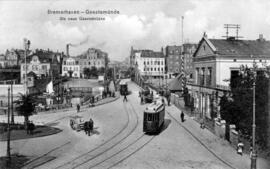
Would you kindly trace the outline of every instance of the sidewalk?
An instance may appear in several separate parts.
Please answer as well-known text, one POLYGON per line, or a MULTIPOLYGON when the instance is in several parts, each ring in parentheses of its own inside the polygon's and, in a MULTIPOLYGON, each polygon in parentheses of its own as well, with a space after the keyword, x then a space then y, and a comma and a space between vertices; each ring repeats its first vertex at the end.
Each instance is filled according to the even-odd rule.
MULTIPOLYGON (((225 140, 221 139, 208 130, 206 129, 201 129, 199 123, 197 122, 187 115, 187 113, 185 109, 180 109, 186 114, 185 118, 186 120, 183 124, 180 119, 180 112, 179 110, 176 106, 172 105, 166 107, 167 113, 173 117, 173 120, 175 120, 188 132, 209 151, 215 156, 216 156, 218 161, 221 161, 232 168, 242 169, 246 169, 250 168, 250 160, 249 155, 245 154, 241 156, 237 154, 235 149, 225 140)), ((260 169, 269 169, 270 167, 270 162, 265 159, 259 158, 257 160, 257 168, 260 169)))

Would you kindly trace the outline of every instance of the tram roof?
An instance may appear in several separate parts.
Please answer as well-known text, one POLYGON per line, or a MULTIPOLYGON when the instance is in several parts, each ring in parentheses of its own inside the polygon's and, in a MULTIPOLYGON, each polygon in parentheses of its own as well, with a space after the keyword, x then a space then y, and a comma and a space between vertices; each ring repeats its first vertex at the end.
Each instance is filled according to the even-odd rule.
POLYGON ((120 81, 120 83, 118 84, 122 85, 126 85, 128 83, 125 81, 120 81))
POLYGON ((161 100, 156 100, 152 103, 147 107, 146 106, 145 112, 148 113, 158 113, 160 111, 164 108, 164 105, 161 100))

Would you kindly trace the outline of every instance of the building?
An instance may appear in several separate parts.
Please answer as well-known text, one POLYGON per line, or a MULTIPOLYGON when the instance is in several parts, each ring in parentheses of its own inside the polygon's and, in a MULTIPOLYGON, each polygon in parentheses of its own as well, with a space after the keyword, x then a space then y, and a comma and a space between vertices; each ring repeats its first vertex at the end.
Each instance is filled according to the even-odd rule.
POLYGON ((205 119, 212 120, 215 116, 219 117, 219 106, 220 98, 224 93, 226 91, 230 91, 229 80, 236 74, 240 71, 240 65, 247 65, 251 68, 254 60, 259 63, 266 63, 266 64, 270 62, 270 41, 266 41, 261 35, 259 39, 255 40, 238 40, 233 37, 226 39, 207 39, 206 33, 199 43, 194 55, 193 61, 194 69, 193 83, 188 83, 187 87, 188 87, 192 102, 194 102, 194 106, 196 111, 200 117, 205 119))
MULTIPOLYGON (((54 52, 41 50, 36 50, 36 52, 35 53, 28 56, 27 57, 26 61, 27 65, 27 74, 29 74, 31 72, 35 74, 38 79, 44 78, 47 77, 56 77, 60 75, 60 71, 61 65, 58 59, 58 56, 54 52)), ((25 67, 25 59, 21 59, 20 63, 20 71, 21 83, 24 83, 25 75, 26 72, 25 67)))
POLYGON ((80 70, 80 77, 84 77, 84 69, 87 68, 91 69, 91 67, 96 67, 98 69, 102 68, 106 68, 108 66, 109 58, 108 60, 108 55, 107 53, 100 50, 101 49, 89 48, 85 53, 79 56, 78 55, 79 60, 80 70))
POLYGON ((63 59, 62 70, 62 76, 65 76, 79 78, 80 76, 80 70, 79 59, 75 57, 68 57, 63 59))
POLYGON ((50 75, 51 65, 49 61, 45 59, 43 59, 36 55, 32 55, 27 58, 27 69, 24 61, 22 62, 20 67, 21 73, 21 83, 24 83, 26 75, 25 77, 26 70, 27 72, 27 74, 31 72, 33 72, 39 78, 41 78, 46 77, 50 75))
POLYGON ((5 55, 7 63, 7 67, 11 67, 18 66, 19 64, 20 57, 19 56, 16 50, 12 49, 9 51, 8 49, 5 54, 5 55))
POLYGON ((188 80, 192 79, 193 75, 193 69, 194 71, 193 64, 193 55, 195 51, 197 48, 197 44, 191 43, 187 43, 183 44, 183 50, 182 54, 184 59, 184 66, 185 74, 187 78, 187 80, 188 80))
POLYGON ((138 73, 142 76, 154 78, 163 78, 165 74, 165 57, 162 51, 161 52, 157 52, 150 50, 137 50, 131 55, 134 55, 134 62, 132 68, 134 65, 138 73))
POLYGON ((180 74, 182 61, 181 56, 182 50, 182 46, 178 46, 174 45, 175 46, 166 46, 165 51, 166 65, 167 73, 169 78, 175 77, 175 75, 180 74))

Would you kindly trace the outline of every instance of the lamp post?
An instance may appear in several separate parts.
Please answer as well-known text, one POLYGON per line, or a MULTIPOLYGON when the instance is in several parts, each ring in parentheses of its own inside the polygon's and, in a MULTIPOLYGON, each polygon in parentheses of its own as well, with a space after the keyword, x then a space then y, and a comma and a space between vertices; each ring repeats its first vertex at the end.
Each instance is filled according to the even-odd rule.
POLYGON ((255 115, 256 111, 255 113, 256 108, 255 110, 256 102, 255 98, 256 94, 255 96, 256 82, 256 72, 257 66, 255 61, 254 59, 253 66, 253 77, 254 75, 253 80, 253 116, 252 133, 252 145, 253 149, 252 147, 251 162, 251 169, 256 169, 256 162, 257 156, 255 147, 256 131, 255 115))

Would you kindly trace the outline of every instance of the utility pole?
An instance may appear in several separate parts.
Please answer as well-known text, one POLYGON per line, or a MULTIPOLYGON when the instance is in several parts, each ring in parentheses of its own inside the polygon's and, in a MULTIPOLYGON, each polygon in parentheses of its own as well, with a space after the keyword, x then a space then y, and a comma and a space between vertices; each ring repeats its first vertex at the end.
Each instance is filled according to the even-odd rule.
POLYGON ((10 88, 8 88, 8 118, 7 133, 7 159, 8 157, 7 164, 9 165, 11 161, 10 146, 10 88))
POLYGON ((13 83, 11 83, 11 123, 14 124, 14 115, 13 102, 13 83))
POLYGON ((27 81, 27 52, 30 47, 30 41, 25 38, 24 39, 24 40, 25 54, 24 52, 25 56, 25 80, 24 78, 25 82, 25 92, 26 96, 28 94, 27 90, 28 90, 27 84, 28 86, 27 81))
POLYGON ((251 169, 256 169, 256 157, 257 159, 256 148, 255 149, 256 144, 255 142, 256 140, 256 125, 255 121, 256 115, 255 117, 256 113, 256 103, 255 96, 256 92, 255 94, 256 86, 256 67, 257 69, 256 63, 254 58, 253 69, 253 77, 254 75, 253 80, 253 116, 252 133, 252 146, 251 163, 251 169))

